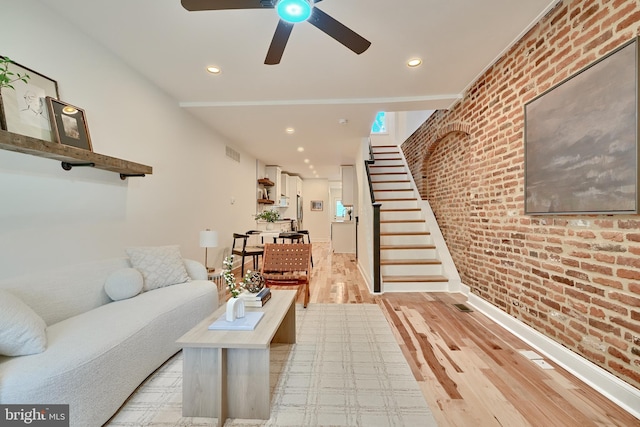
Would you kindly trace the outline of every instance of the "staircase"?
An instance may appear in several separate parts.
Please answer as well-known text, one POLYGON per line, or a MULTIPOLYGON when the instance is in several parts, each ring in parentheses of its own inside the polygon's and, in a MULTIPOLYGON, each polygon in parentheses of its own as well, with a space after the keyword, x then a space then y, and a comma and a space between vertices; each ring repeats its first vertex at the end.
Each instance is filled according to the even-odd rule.
POLYGON ((376 201, 381 203, 380 216, 380 260, 383 292, 430 291, 448 291, 448 279, 443 274, 443 267, 418 202, 418 196, 413 189, 408 172, 398 146, 373 146, 372 150, 375 163, 369 166, 376 201))

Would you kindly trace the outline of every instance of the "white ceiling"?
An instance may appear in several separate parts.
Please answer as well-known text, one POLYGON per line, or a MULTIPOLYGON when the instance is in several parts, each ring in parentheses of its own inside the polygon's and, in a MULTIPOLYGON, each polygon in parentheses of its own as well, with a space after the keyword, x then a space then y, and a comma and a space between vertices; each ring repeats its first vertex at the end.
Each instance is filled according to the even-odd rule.
POLYGON ((367 137, 377 111, 404 111, 448 108, 459 99, 466 87, 559 0, 324 0, 315 5, 371 42, 371 48, 358 56, 307 22, 296 24, 279 65, 264 65, 264 59, 278 21, 274 9, 231 10, 187 12, 177 0, 40 0, 97 40, 173 97, 177 103, 228 139, 235 147, 245 151, 267 164, 277 164, 287 171, 309 178, 314 176, 302 160, 308 157, 321 178, 338 179, 340 164, 353 164, 360 141, 367 137), (425 61, 421 67, 411 70, 404 63, 416 55, 425 61), (222 74, 215 76, 204 71, 209 64, 222 67, 222 74), (293 136, 285 133, 287 126, 297 129, 293 136), (341 118, 349 120, 345 126, 338 123, 341 118), (296 150, 301 145, 305 150, 302 154, 296 150))

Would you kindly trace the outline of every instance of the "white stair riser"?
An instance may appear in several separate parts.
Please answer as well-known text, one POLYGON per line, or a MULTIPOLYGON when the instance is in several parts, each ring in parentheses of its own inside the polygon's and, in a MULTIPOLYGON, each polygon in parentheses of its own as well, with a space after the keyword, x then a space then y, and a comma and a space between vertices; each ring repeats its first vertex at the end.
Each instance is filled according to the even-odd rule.
POLYGON ((381 222, 380 227, 381 232, 421 232, 426 231, 426 222, 418 222, 386 223, 381 222))
POLYGON ((394 293, 397 292, 449 292, 448 282, 383 282, 382 286, 382 292, 394 293))
POLYGON ((401 276, 414 275, 418 276, 429 275, 442 275, 442 265, 438 264, 424 264, 420 265, 414 264, 416 265, 381 265, 381 274, 384 276, 401 276))
POLYGON ((412 220, 423 219, 420 211, 381 211, 380 216, 381 220, 412 220))
POLYGON ((417 208, 418 204, 417 200, 405 200, 401 201, 380 201, 380 202, 385 209, 398 209, 417 208))
POLYGON ((409 198, 416 199, 416 195, 414 194, 413 189, 407 189, 395 191, 389 190, 380 190, 374 189, 374 195, 376 200, 395 199, 404 199, 409 198))
POLYGON ((376 158, 375 162, 375 166, 404 166, 404 163, 400 160, 396 158, 386 159, 380 159, 376 158))
POLYGON ((381 251, 381 260, 398 260, 411 259, 430 260, 435 259, 436 255, 435 249, 386 249, 381 251))
POLYGON ((381 181, 405 181, 409 178, 408 177, 407 173, 403 173, 399 174, 391 174, 375 175, 371 175, 371 178, 372 182, 381 181))
POLYGON ((373 186, 374 192, 382 191, 387 190, 412 190, 411 183, 407 181, 400 181, 398 182, 381 182, 379 183, 373 182, 373 186))
POLYGON ((392 245, 427 245, 432 244, 432 240, 431 235, 381 235, 381 245, 387 246, 392 245))
POLYGON ((370 167, 370 171, 374 173, 390 173, 405 172, 404 166, 379 166, 371 165, 370 167))

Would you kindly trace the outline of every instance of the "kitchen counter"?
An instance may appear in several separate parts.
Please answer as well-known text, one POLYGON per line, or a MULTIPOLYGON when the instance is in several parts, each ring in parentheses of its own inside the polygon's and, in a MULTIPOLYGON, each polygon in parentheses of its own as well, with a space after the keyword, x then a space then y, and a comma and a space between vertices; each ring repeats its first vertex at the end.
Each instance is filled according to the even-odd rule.
POLYGON ((354 221, 334 221, 331 225, 331 235, 332 249, 334 253, 351 253, 355 254, 356 250, 356 225, 354 221))

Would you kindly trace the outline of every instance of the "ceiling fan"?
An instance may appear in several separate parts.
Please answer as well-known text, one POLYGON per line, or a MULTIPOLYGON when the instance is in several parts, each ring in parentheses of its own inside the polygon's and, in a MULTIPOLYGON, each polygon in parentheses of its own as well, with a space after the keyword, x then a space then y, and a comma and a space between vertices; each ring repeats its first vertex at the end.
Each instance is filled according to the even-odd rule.
POLYGON ((313 5, 323 0, 181 0, 182 5, 186 10, 192 11, 236 9, 276 9, 280 19, 265 59, 265 64, 274 65, 279 63, 294 25, 300 22, 307 21, 339 42, 357 54, 360 54, 367 50, 371 43, 344 25, 313 5))

